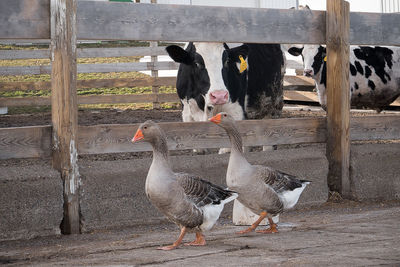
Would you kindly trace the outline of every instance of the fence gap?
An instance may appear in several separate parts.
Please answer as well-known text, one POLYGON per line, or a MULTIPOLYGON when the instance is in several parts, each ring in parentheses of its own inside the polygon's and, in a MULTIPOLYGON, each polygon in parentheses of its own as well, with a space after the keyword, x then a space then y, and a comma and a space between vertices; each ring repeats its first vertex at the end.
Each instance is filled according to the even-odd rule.
POLYGON ((53 167, 59 171, 63 182, 64 216, 61 226, 61 232, 64 234, 80 234, 79 196, 80 179, 77 162, 77 140, 78 118, 77 113, 78 109, 77 104, 77 64, 76 60, 77 56, 76 47, 76 11, 77 9, 76 0, 51 0, 50 10, 51 16, 51 61, 52 65, 51 74, 52 93, 51 95, 52 117, 52 159, 53 167))
POLYGON ((349 57, 349 31, 350 27, 349 18, 349 3, 342 0, 327 0, 326 27, 327 67, 327 157, 329 162, 328 185, 330 190, 338 192, 345 198, 350 198, 349 166, 350 154, 350 140, 349 136, 350 112, 349 57))

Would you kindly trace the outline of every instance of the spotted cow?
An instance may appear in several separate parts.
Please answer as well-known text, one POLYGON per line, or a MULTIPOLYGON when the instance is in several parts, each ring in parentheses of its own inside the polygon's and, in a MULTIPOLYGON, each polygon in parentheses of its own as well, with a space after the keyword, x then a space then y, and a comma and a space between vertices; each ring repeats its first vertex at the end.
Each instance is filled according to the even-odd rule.
POLYGON ((168 46, 166 50, 172 59, 180 64, 177 76, 177 92, 183 105, 182 121, 204 121, 219 112, 224 111, 230 114, 238 121, 246 118, 257 119, 269 116, 278 116, 281 112, 283 104, 283 78, 285 70, 285 58, 280 45, 270 44, 245 44, 230 48, 225 43, 194 43, 190 42, 185 49, 175 45, 168 46))
MULTIPOLYGON (((400 96, 400 47, 366 46, 350 46, 350 87, 351 107, 356 108, 365 108, 374 109, 379 112, 392 103, 396 98, 400 96)), ((292 47, 287 51, 292 55, 297 56, 302 55, 304 64, 304 75, 315 79, 320 105, 325 109, 327 100, 326 93, 326 79, 327 73, 326 61, 330 59, 326 57, 326 47, 321 45, 305 45, 301 47, 292 47)))

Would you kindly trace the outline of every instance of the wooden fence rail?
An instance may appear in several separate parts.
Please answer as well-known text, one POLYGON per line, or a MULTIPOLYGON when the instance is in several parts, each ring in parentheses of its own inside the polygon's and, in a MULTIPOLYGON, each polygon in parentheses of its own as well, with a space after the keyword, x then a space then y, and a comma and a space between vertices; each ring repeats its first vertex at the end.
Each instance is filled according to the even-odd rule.
MULTIPOLYGON (((192 6, 138 4, 109 2, 79 1, 77 11, 77 39, 84 40, 137 40, 160 41, 199 41, 232 42, 320 44, 326 43, 326 17, 324 11, 310 11, 267 9, 246 9, 245 13, 243 8, 192 6)), ((1 0, 0 5, 0 39, 50 39, 49 10, 50 0, 1 0)), ((350 16, 350 44, 400 45, 400 31, 399 14, 352 12, 350 16)))
MULTIPOLYGON (((296 144, 301 143, 325 143, 327 136, 325 118, 290 118, 288 119, 250 120, 238 122, 239 129, 243 137, 244 145, 252 146, 296 144)), ((92 154, 151 151, 151 147, 143 142, 132 146, 130 141, 139 124, 107 124, 109 125, 78 126, 78 154, 92 154)), ((0 159, 42 157, 50 156, 51 136, 51 126, 36 126, 30 127, 0 128, 0 159)), ((178 150, 198 148, 216 148, 229 146, 229 140, 224 131, 209 122, 196 122, 192 123, 170 122, 160 124, 168 136, 168 142, 170 150, 178 150)), ((397 116, 369 116, 351 118, 351 141, 386 140, 400 139, 400 121, 397 116)))
MULTIPOLYGON (((149 93, 149 94, 115 95, 100 95, 78 96, 78 104, 116 104, 139 103, 145 103, 158 102, 162 103, 169 102, 180 102, 180 99, 176 93, 149 93)), ((0 106, 14 107, 17 106, 43 106, 50 105, 50 97, 9 97, 5 98, 0 98, 0 106)), ((315 103, 319 101, 316 92, 294 91, 288 91, 284 91, 284 101, 295 101, 315 103)), ((399 105, 399 102, 396 102, 392 105, 399 105)))

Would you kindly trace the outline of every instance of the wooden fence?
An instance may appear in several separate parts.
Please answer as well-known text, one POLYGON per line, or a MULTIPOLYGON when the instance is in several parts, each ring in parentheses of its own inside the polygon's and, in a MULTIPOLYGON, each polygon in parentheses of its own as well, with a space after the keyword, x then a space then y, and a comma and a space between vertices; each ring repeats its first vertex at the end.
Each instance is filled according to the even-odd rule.
MULTIPOLYGON (((326 142, 330 170, 328 180, 330 189, 339 191, 344 197, 349 196, 349 172, 350 140, 400 139, 400 128, 398 116, 389 116, 354 118, 350 122, 349 109, 348 59, 349 44, 361 44, 400 45, 400 14, 349 13, 349 4, 342 0, 327 0, 327 11, 310 11, 163 5, 76 1, 72 0, 1 0, 0 5, 0 39, 51 39, 52 111, 52 126, 9 128, 0 129, 0 158, 52 156, 54 167, 60 171, 64 186, 64 210, 63 233, 79 233, 79 175, 77 161, 77 153, 108 153, 144 150, 149 150, 148 146, 128 146, 129 138, 138 125, 102 125, 78 127, 77 118, 77 54, 76 39, 95 40, 200 41, 231 42, 326 44, 329 56, 327 82, 328 99, 326 119, 289 119, 239 122, 246 144, 259 145, 313 142, 326 142)), ((172 149, 183 149, 197 147, 218 147, 227 145, 227 138, 216 126, 204 122, 192 123, 162 123, 168 133, 172 149)))
MULTIPOLYGON (((94 48, 87 48, 77 49, 77 57, 82 58, 111 57, 152 56, 152 62, 146 62, 95 64, 77 64, 77 73, 94 73, 117 72, 144 71, 151 71, 151 77, 145 78, 126 78, 77 80, 77 88, 131 87, 152 87, 152 94, 134 95, 108 95, 86 96, 78 96, 78 104, 133 103, 146 103, 151 102, 158 107, 160 102, 180 102, 176 94, 159 94, 157 89, 161 86, 170 86, 175 87, 176 81, 176 77, 158 77, 158 70, 177 70, 178 64, 174 62, 157 62, 157 56, 167 55, 164 47, 157 47, 157 42, 151 42, 152 47, 94 48)), ((314 83, 312 79, 301 76, 284 76, 285 100, 293 100, 315 102, 317 99, 316 93, 304 92, 287 92, 290 91, 311 91, 314 87, 314 83)), ((0 50, 0 60, 17 59, 50 59, 50 50, 46 49, 39 50, 0 50)), ((50 74, 51 70, 51 65, 44 66, 24 66, 0 67, 0 75, 4 76, 9 75, 29 75, 50 74)), ((0 91, 29 90, 51 90, 51 82, 42 81, 40 82, 0 82, 0 91)), ((0 106, 6 106, 11 107, 15 106, 36 105, 50 105, 50 97, 9 97, 7 98, 0 98, 0 106)), ((287 68, 292 69, 302 69, 302 65, 296 61, 287 60, 287 68)))

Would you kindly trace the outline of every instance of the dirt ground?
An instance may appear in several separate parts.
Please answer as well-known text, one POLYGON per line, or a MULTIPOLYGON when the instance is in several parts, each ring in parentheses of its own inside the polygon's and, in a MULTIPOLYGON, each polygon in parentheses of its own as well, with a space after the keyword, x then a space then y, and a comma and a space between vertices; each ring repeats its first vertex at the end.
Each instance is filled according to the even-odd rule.
MULTIPOLYGON (((211 231, 206 233, 207 246, 201 247, 182 246, 172 251, 158 251, 157 247, 171 243, 177 238, 178 228, 170 223, 139 225, 123 229, 105 230, 79 235, 41 237, 29 240, 8 241, 0 242, 0 263, 9 266, 325 266, 400 266, 400 228, 398 224, 400 217, 400 202, 384 202, 362 203, 346 201, 339 203, 326 203, 318 207, 305 207, 282 215, 278 227, 280 233, 267 235, 255 233, 240 235, 234 234, 245 227, 232 225, 229 219, 222 219, 211 231)), ((192 241, 194 234, 187 234, 183 242, 192 241)))

